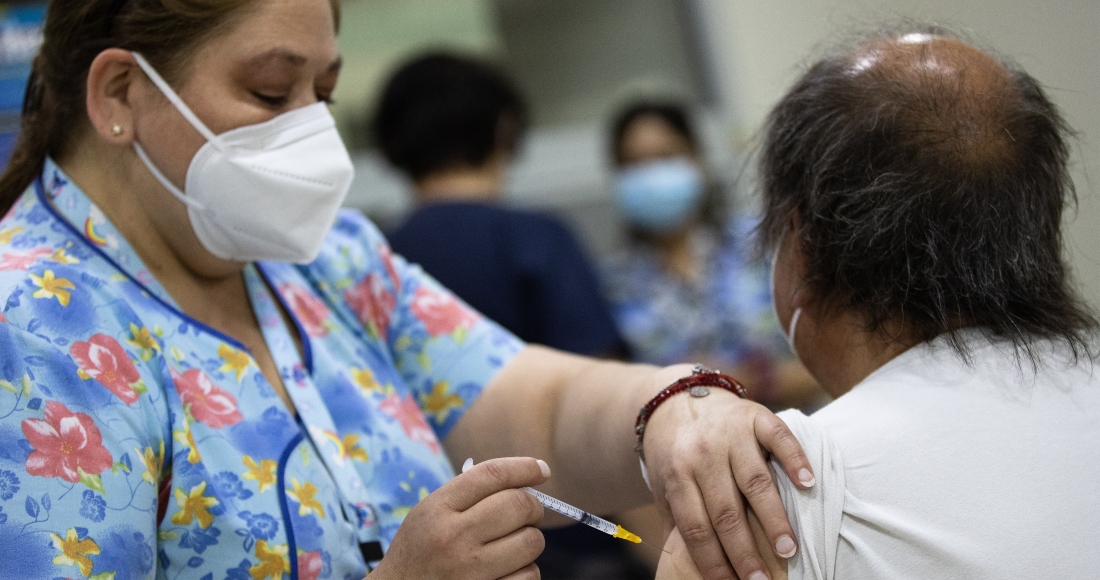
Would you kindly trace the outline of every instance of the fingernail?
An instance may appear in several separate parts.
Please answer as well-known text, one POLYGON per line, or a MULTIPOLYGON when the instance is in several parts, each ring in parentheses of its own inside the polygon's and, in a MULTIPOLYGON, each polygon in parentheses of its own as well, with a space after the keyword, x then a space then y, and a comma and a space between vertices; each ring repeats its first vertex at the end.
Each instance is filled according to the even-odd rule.
POLYGON ((790 536, 784 535, 777 540, 775 547, 778 554, 785 559, 793 556, 797 550, 796 544, 790 536))
POLYGON ((473 459, 472 458, 468 458, 464 463, 462 467, 462 473, 466 473, 468 471, 473 467, 474 463, 473 459))
POLYGON ((749 576, 748 580, 768 580, 768 576, 762 571, 757 571, 749 576))
POLYGON ((811 487, 815 484, 816 480, 813 474, 807 468, 803 468, 799 470, 798 475, 799 482, 806 487, 811 487))
POLYGON ((551 471, 547 463, 540 459, 537 462, 544 477, 548 479, 551 475, 551 471))

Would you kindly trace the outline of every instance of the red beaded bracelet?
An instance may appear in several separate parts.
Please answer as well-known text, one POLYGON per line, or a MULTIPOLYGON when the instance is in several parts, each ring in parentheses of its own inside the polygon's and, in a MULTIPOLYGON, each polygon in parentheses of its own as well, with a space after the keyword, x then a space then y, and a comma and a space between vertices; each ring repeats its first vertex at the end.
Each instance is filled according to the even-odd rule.
POLYGON ((662 390, 655 396, 639 411, 635 426, 635 431, 637 438, 637 444, 635 450, 644 463, 644 457, 643 440, 647 423, 655 410, 663 403, 674 395, 687 391, 692 397, 701 398, 709 395, 709 386, 723 389, 733 393, 743 399, 752 400, 746 388, 736 379, 728 375, 707 368, 698 364, 693 370, 692 374, 678 380, 662 390))

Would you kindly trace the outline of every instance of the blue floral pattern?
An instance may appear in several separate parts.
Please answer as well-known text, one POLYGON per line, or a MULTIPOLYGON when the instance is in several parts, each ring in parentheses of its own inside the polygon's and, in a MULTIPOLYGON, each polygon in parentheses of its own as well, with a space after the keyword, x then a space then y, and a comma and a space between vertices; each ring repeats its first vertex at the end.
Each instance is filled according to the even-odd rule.
POLYGON ((703 230, 694 232, 692 243, 696 258, 706 274, 693 281, 687 281, 665 269, 661 258, 653 248, 641 244, 611 258, 604 266, 605 288, 618 326, 637 361, 661 365, 691 360, 729 371, 738 366, 750 366, 757 374, 753 386, 758 395, 773 388, 774 372, 779 363, 792 360, 793 356, 778 326, 772 303, 770 283, 770 263, 753 257, 752 236, 757 220, 746 217, 734 217, 721 232, 703 230))
POLYGON ((21 490, 19 485, 20 481, 18 477, 14 472, 7 470, 0 470, 0 500, 6 501, 11 499, 21 490))
POLYGON ((106 501, 102 497, 89 489, 83 491, 80 511, 80 515, 93 522, 102 522, 105 516, 106 501))
POLYGON ((244 345, 184 315, 108 219, 52 161, 47 161, 40 183, 26 192, 0 224, 0 504, 0 541, 20 552, 20 558, 0 559, 0 577, 189 578, 361 578, 366 570, 357 546, 366 528, 387 547, 408 510, 454 475, 440 444, 494 375, 523 347, 521 342, 468 308, 416 267, 391 254, 377 229, 358 213, 341 213, 317 261, 306 266, 262 262, 246 267, 246 278, 256 314, 287 389, 305 393, 330 417, 328 430, 298 418, 283 404, 244 345), (326 463, 350 464, 369 501, 349 505, 326 463), (303 354, 285 344, 295 330, 301 339, 303 354), (289 314, 291 325, 284 324, 277 303, 289 314))

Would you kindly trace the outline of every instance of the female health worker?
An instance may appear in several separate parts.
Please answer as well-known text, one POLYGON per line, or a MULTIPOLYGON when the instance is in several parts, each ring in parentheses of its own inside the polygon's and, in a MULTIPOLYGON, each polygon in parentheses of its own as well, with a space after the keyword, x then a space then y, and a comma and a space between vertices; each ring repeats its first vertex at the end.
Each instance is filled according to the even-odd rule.
POLYGON ((616 512, 656 498, 669 523, 680 527, 707 578, 761 577, 763 565, 744 520, 740 489, 762 519, 778 554, 790 555, 794 538, 767 470, 762 447, 784 460, 790 478, 813 484, 807 461, 782 423, 763 408, 722 391, 705 398, 672 396, 651 417, 644 448, 654 496, 639 477, 631 425, 637 409, 690 370, 600 362, 523 344, 394 254, 368 220, 337 211, 352 178, 351 163, 325 103, 341 70, 335 40, 339 14, 336 0, 54 0, 49 6, 42 47, 27 92, 21 140, 0 189, 0 371, 0 541, 21 556, 0 561, 1 577, 192 578, 355 578, 373 568, 372 578, 536 578, 542 508, 518 488, 534 485, 595 512, 616 512), (546 458, 555 469, 529 458, 493 459, 456 478, 452 461, 518 456, 546 458))

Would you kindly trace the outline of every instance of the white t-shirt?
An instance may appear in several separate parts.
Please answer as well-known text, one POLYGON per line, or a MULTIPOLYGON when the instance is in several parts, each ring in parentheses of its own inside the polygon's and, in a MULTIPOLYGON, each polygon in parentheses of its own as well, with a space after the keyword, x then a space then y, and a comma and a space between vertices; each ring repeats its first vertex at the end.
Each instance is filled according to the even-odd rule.
POLYGON ((974 335, 969 338, 974 352, 969 366, 942 341, 917 346, 886 364, 849 392, 810 417, 791 410, 780 414, 799 439, 813 464, 818 483, 809 491, 798 491, 784 475, 776 478, 799 543, 799 553, 787 562, 791 579, 991 579, 1100 578, 1100 379, 1089 359, 1074 364, 1067 354, 1049 345, 1041 346, 1044 363, 1037 369, 1006 345, 995 346, 974 335))

